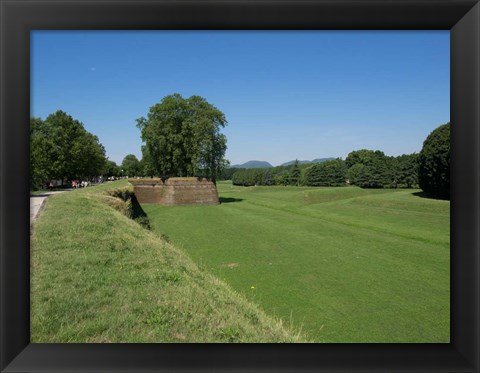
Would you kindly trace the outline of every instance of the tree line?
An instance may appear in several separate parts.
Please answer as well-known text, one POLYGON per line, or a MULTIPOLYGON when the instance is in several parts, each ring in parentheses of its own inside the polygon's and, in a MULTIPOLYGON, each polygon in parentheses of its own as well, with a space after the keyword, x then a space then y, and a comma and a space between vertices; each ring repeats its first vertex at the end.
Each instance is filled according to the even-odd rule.
POLYGON ((30 189, 39 189, 44 187, 47 182, 53 180, 61 180, 62 182, 70 180, 92 178, 103 174, 105 169, 107 160, 104 147, 96 136, 86 131, 83 124, 66 113, 60 110, 48 116, 45 120, 38 118, 30 118, 30 139, 31 143, 30 156, 30 189))
POLYGON ((61 110, 50 115, 44 120, 37 118, 31 118, 30 128, 31 142, 31 170, 30 185, 31 189, 39 189, 52 180, 69 180, 90 178, 100 176, 158 176, 162 177, 183 176, 201 176, 216 179, 229 164, 224 157, 226 149, 226 137, 219 131, 227 125, 225 115, 202 97, 196 96, 185 98, 178 94, 173 94, 163 98, 160 102, 151 107, 146 117, 137 118, 137 126, 140 130, 143 143, 141 161, 134 154, 127 154, 120 165, 106 158, 105 150, 96 136, 86 131, 82 123, 61 110))
POLYGON ((235 169, 231 175, 232 184, 244 186, 265 185, 337 186, 355 185, 364 188, 420 188, 430 195, 439 198, 449 198, 450 137, 450 123, 445 123, 431 132, 424 142, 420 153, 406 154, 395 157, 385 155, 383 151, 363 149, 350 152, 344 161, 340 158, 321 163, 300 165, 297 160, 293 165, 269 168, 247 169, 235 169))
POLYGON ((219 179, 232 180, 233 184, 247 186, 259 185, 332 186, 354 185, 364 188, 421 188, 430 195, 449 199, 450 130, 450 123, 446 123, 433 131, 424 142, 421 152, 394 157, 386 156, 382 151, 363 149, 350 152, 345 160, 337 159, 315 164, 299 164, 298 160, 293 165, 261 169, 228 169, 229 162, 224 158, 226 149, 226 137, 219 131, 228 124, 224 114, 200 96, 192 96, 186 99, 177 93, 165 97, 158 103, 151 107, 146 117, 141 117, 136 121, 143 141, 141 161, 134 154, 128 154, 119 165, 107 159, 104 148, 96 136, 86 131, 82 123, 61 110, 50 115, 44 120, 32 117, 30 125, 31 144, 30 161, 30 183, 32 189, 38 188, 50 180, 69 180, 90 178, 100 176, 157 176, 161 177, 184 176, 198 176, 219 179))
POLYGON ((325 186, 334 186, 355 185, 365 188, 385 188, 396 187, 411 188, 418 187, 418 154, 403 155, 398 157, 389 157, 380 151, 362 149, 350 153, 345 160, 336 159, 314 164, 300 164, 296 161, 293 165, 269 168, 247 169, 237 169, 231 176, 232 184, 245 186, 264 185, 325 186))

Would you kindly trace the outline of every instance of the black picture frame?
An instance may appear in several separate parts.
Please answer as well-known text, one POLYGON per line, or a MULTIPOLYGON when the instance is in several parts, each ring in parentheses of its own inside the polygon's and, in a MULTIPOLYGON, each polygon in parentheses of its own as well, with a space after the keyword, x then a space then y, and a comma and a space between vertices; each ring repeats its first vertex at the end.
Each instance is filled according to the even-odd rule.
POLYGON ((264 371, 301 372, 311 371, 428 372, 480 372, 479 341, 479 273, 480 101, 480 6, 477 0, 274 0, 265 1, 229 0, 224 1, 118 0, 0 0, 1 51, 0 130, 0 370, 4 372, 105 371, 139 372, 148 371, 174 372, 187 371, 221 372, 225 371, 248 372, 264 371), (144 29, 199 29, 222 30, 240 29, 275 30, 279 29, 416 30, 451 30, 451 186, 451 344, 119 344, 30 344, 29 339, 29 135, 30 99, 29 95, 30 31, 57 29, 127 30, 144 29))

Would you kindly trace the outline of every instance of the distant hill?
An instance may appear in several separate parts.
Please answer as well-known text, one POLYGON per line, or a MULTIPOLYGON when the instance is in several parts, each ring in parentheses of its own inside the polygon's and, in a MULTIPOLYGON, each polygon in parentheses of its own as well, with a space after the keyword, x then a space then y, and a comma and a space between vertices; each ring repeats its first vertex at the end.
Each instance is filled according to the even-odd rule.
MULTIPOLYGON (((280 165, 281 166, 287 166, 295 163, 295 160, 291 160, 293 161, 286 162, 280 165)), ((311 161, 307 160, 299 160, 298 163, 301 164, 305 164, 312 163, 311 161)))
MULTIPOLYGON (((330 157, 328 158, 318 158, 311 161, 307 160, 299 160, 298 163, 301 164, 320 163, 325 162, 330 160, 334 160, 336 158, 330 157)), ((281 166, 287 166, 295 163, 295 160, 294 160, 281 164, 281 166)))
POLYGON ((231 168, 269 168, 273 167, 270 163, 265 161, 252 160, 242 164, 232 165, 231 168))
POLYGON ((312 160, 311 164, 312 163, 320 163, 336 159, 337 158, 331 157, 327 157, 329 158, 319 158, 312 160))

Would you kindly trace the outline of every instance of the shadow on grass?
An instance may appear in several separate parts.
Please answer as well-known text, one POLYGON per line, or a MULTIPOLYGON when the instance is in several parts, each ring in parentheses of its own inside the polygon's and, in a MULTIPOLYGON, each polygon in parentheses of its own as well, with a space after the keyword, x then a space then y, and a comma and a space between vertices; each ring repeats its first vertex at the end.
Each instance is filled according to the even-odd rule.
POLYGON ((437 196, 433 196, 427 193, 422 191, 423 192, 413 192, 412 195, 422 198, 436 200, 449 200, 449 198, 444 198, 437 196))
POLYGON ((220 204, 221 203, 225 203, 242 202, 243 200, 244 199, 237 198, 233 198, 219 197, 220 204))

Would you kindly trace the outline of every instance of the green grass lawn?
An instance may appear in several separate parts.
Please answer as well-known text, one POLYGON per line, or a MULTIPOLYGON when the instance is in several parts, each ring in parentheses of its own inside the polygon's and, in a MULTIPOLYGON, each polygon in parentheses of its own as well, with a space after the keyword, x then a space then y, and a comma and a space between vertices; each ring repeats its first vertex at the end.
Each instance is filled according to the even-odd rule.
POLYGON ((449 202, 423 198, 415 194, 418 190, 366 190, 353 187, 333 188, 281 187, 236 187, 227 182, 219 182, 218 188, 222 203, 217 206, 175 206, 143 205, 154 231, 188 253, 198 265, 224 280, 240 293, 258 305, 270 315, 278 317, 302 330, 310 339, 321 342, 450 342, 450 297, 449 202))
POLYGON ((127 205, 120 199, 105 195, 102 192, 128 185, 125 180, 50 196, 33 227, 31 238, 31 343, 88 342, 291 342, 306 341, 298 331, 293 331, 278 320, 268 316, 259 308, 234 291, 224 282, 198 267, 184 252, 167 243, 120 212, 127 205))

